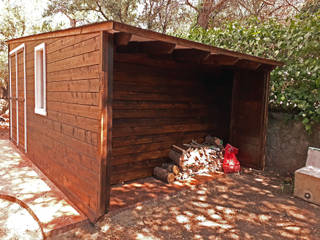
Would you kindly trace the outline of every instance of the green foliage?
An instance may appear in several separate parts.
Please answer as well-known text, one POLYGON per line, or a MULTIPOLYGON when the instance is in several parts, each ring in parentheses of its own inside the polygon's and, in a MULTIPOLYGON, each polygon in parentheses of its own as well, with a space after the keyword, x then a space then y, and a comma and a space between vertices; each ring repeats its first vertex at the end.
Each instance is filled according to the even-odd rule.
POLYGON ((200 42, 241 52, 278 60, 285 62, 284 66, 276 68, 271 74, 271 84, 270 103, 269 105, 271 109, 295 113, 296 118, 301 119, 307 131, 310 132, 312 124, 320 122, 320 10, 311 15, 307 13, 302 14, 282 24, 273 20, 261 22, 256 19, 249 19, 244 22, 229 22, 223 25, 223 27, 210 29, 206 31, 200 28, 195 28, 191 29, 187 38, 200 42))
POLYGON ((79 25, 91 22, 95 22, 103 20, 112 20, 121 22, 126 23, 134 23, 136 18, 136 14, 138 5, 138 0, 110 0, 106 1, 102 0, 49 0, 48 5, 44 12, 43 17, 52 16, 56 14, 60 13, 66 16, 71 22, 74 21, 79 25))
POLYGON ((27 18, 23 7, 15 4, 8 0, 4 2, 4 6, 3 11, 0 12, 0 87, 7 89, 8 85, 8 52, 7 45, 6 41, 10 39, 17 38, 29 34, 33 34, 60 29, 64 26, 60 24, 55 24, 49 19, 45 19, 40 23, 31 22, 31 18, 27 18))
POLYGON ((5 3, 4 11, 0 13, 0 87, 7 88, 8 73, 7 62, 7 46, 5 41, 11 38, 22 36, 25 32, 26 28, 25 17, 21 13, 21 7, 10 4, 9 5, 9 1, 5 3))

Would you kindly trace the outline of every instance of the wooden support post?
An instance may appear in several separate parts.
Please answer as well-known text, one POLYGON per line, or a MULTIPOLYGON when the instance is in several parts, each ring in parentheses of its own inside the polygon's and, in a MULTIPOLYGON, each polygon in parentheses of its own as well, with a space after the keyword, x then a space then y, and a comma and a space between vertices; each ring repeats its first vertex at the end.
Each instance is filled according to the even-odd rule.
POLYGON ((269 101, 270 75, 270 71, 262 71, 263 77, 263 83, 264 87, 263 92, 263 98, 262 103, 263 109, 261 119, 262 132, 261 143, 261 157, 260 166, 259 166, 262 171, 265 167, 266 151, 267 132, 268 120, 268 105, 269 101))
POLYGON ((99 202, 98 209, 100 216, 107 212, 109 208, 110 198, 110 173, 111 163, 112 129, 112 110, 113 88, 113 66, 114 46, 113 35, 107 32, 102 31, 101 34, 101 77, 100 94, 101 118, 100 151, 100 185, 99 202))

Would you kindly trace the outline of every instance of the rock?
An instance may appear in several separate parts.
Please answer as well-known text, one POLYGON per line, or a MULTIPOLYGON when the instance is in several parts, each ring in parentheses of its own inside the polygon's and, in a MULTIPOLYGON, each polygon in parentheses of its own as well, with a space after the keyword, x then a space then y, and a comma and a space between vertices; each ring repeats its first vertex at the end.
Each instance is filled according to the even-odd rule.
POLYGON ((299 121, 293 120, 286 114, 279 113, 273 114, 271 113, 269 118, 267 142, 266 167, 267 170, 273 170, 283 175, 288 172, 293 173, 297 169, 305 165, 308 146, 320 147, 320 124, 315 124, 311 135, 308 135, 304 128, 303 124, 299 121))

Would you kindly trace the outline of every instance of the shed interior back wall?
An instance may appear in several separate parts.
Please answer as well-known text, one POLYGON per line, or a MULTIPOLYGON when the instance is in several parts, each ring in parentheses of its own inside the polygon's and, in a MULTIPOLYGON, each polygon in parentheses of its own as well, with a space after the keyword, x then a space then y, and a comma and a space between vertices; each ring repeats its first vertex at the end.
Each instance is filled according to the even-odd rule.
POLYGON ((112 143, 111 184, 151 176, 153 168, 167 160, 168 153, 171 145, 175 144, 179 145, 209 134, 220 137, 226 141, 229 137, 231 100, 232 96, 233 73, 231 70, 225 71, 216 70, 206 71, 198 67, 171 62, 168 69, 165 64, 150 64, 154 59, 148 58, 131 61, 116 56, 114 66, 113 122, 112 143))

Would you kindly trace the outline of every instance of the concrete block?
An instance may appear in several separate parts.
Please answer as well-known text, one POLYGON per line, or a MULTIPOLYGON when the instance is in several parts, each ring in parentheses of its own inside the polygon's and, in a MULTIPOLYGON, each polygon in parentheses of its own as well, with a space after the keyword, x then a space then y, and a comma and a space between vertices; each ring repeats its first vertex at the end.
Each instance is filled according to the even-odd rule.
POLYGON ((305 168, 298 169, 295 173, 295 180, 294 195, 307 201, 320 205, 320 149, 314 148, 309 147, 308 151, 308 155, 305 168))

